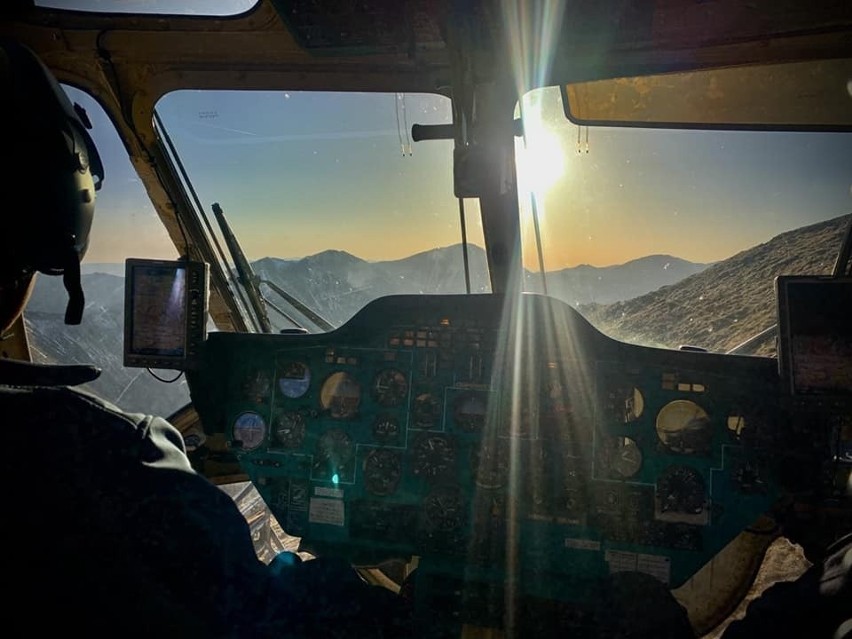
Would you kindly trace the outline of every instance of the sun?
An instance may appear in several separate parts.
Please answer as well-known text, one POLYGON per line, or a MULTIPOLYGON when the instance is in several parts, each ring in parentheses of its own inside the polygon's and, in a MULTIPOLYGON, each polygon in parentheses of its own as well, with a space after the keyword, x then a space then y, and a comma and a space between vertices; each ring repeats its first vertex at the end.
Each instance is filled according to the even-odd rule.
POLYGON ((518 187, 521 192, 531 193, 537 198, 541 199, 563 177, 565 166, 563 150, 557 135, 545 127, 541 126, 531 126, 525 122, 526 133, 525 140, 519 141, 516 147, 516 156, 518 180, 518 187))

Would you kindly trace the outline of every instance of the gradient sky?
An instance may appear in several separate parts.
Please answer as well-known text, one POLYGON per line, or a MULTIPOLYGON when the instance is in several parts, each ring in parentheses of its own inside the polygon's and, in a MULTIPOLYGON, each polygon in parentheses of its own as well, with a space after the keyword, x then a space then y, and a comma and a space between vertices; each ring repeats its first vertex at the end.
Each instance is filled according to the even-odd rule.
MULTIPOLYGON (((452 196, 451 142, 439 141, 412 143, 410 156, 404 131, 415 123, 442 123, 450 121, 449 101, 440 96, 198 91, 182 91, 165 96, 157 106, 209 215, 212 203, 220 202, 248 257, 300 257, 328 249, 342 249, 368 260, 394 259, 460 241, 457 201, 452 196)), ((580 264, 607 265, 662 252, 698 262, 718 261, 792 228, 843 215, 852 209, 852 135, 702 132, 593 128, 586 133, 565 120, 556 88, 529 93, 524 103, 529 153, 518 140, 522 185, 536 188, 547 270, 580 264)), ((119 262, 128 256, 171 257, 175 255, 109 120, 90 98, 71 89, 72 97, 88 109, 107 168, 106 186, 99 196, 96 225, 87 262, 119 262)), ((535 267, 527 192, 520 195, 525 219, 525 263, 535 267)), ((468 202, 468 239, 482 246, 477 208, 468 202)))
MULTIPOLYGON (((438 96, 244 92, 182 91, 165 96, 157 105, 208 213, 213 202, 220 202, 248 257, 298 257, 337 248, 370 260, 394 259, 460 241, 458 209, 452 194, 452 143, 426 141, 409 147, 405 132, 413 123, 444 123, 450 120, 449 101, 438 96)), ((579 131, 564 117, 558 89, 533 90, 523 101, 527 138, 517 144, 522 185, 536 190, 546 268, 555 269, 578 264, 608 265, 662 252, 698 262, 721 260, 787 230, 849 213, 852 206, 852 134, 727 133, 600 128, 579 131)), ((100 194, 89 262, 121 262, 126 256, 172 257, 176 254, 133 171, 113 127, 98 105, 77 90, 71 96, 88 109, 107 169, 106 186, 100 194)), ((226 14, 246 11, 256 0, 38 0, 44 6, 92 10, 226 14)), ((526 265, 536 267, 528 190, 521 193, 526 265)), ((552 49, 555 14, 543 25, 536 44, 542 70, 552 49)), ((482 245, 476 202, 469 202, 468 218, 469 241, 482 245)))
POLYGON ((723 259, 785 231, 852 212, 852 134, 753 132, 712 132, 590 127, 586 154, 587 128, 579 130, 564 117, 559 92, 554 88, 530 92, 524 99, 525 117, 541 123, 526 130, 540 134, 527 142, 535 154, 537 139, 543 139, 544 154, 563 158, 563 166, 555 186, 541 194, 538 201, 548 269, 568 264, 586 263, 600 265, 619 263, 645 254, 664 253, 703 263, 723 259))

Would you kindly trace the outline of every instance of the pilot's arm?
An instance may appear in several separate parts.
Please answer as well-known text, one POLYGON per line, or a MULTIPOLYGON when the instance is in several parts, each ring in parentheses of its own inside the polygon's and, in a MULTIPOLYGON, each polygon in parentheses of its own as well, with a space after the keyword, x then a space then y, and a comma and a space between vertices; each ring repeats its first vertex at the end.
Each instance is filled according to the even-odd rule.
POLYGON ((723 635, 723 639, 755 639, 763 637, 778 639, 782 638, 849 639, 852 635, 852 533, 839 540, 827 550, 825 561, 814 565, 795 581, 776 583, 750 604, 743 619, 732 622, 723 635))

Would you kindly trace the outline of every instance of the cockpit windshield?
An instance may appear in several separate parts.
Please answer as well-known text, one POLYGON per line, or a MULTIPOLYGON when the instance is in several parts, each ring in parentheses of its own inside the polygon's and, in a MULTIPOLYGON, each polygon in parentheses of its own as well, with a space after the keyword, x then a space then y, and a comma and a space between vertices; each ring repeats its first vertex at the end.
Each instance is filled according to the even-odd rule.
POLYGON ((274 289, 283 289, 337 327, 370 301, 387 294, 467 293, 461 230, 464 219, 471 293, 490 291, 478 205, 473 201, 465 202, 463 219, 452 189, 452 141, 433 141, 413 145, 410 135, 411 124, 444 124, 451 121, 451 100, 439 95, 388 93, 181 91, 163 96, 156 111, 204 211, 215 228, 211 207, 217 202, 261 283, 261 292, 271 302, 270 319, 277 330, 293 326, 272 305, 292 316, 274 289))
MULTIPOLYGON (((852 134, 677 130, 598 127, 578 127, 566 119, 558 86, 526 93, 516 114, 523 116, 525 135, 516 145, 527 290, 544 292, 570 303, 610 337, 642 344, 675 348, 685 344, 726 352, 775 323, 773 277, 783 274, 831 272, 850 210, 850 176, 852 172, 852 134)), ((769 354, 775 347, 770 339, 757 352, 769 354)))
MULTIPOLYGON (((675 348, 685 344, 727 352, 774 323, 773 277, 788 272, 826 273, 831 269, 849 207, 852 142, 850 134, 715 131, 577 127, 565 117, 559 88, 551 87, 526 93, 515 114, 523 118, 525 135, 517 138, 516 153, 523 240, 524 290, 547 293, 571 304, 611 337, 642 344, 675 348)), ((466 293, 465 261, 460 238, 467 237, 470 293, 490 291, 477 200, 465 200, 462 218, 452 190, 452 141, 411 142, 411 124, 444 124, 451 121, 451 101, 440 95, 389 93, 179 91, 162 97, 156 110, 216 235, 220 233, 210 209, 217 202, 256 272, 276 330, 293 325, 276 308, 286 307, 273 290, 280 287, 338 327, 372 299, 395 293, 466 293)), ((772 353, 771 339, 756 350, 764 354, 772 353)))

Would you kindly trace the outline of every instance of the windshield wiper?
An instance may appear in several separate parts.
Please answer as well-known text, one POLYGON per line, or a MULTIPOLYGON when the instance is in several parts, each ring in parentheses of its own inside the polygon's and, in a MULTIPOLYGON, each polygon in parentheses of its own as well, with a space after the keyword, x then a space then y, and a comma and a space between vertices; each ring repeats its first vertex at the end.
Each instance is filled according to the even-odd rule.
POLYGON ((777 324, 773 324, 760 332, 750 337, 746 340, 728 351, 724 354, 746 354, 752 351, 775 336, 777 332, 777 324))
POLYGON ((154 110, 155 131, 159 140, 164 146, 162 158, 169 170, 159 176, 166 184, 171 183, 183 197, 188 210, 194 209, 196 215, 185 222, 181 222, 182 208, 176 201, 175 217, 181 231, 184 235, 184 255, 189 256, 191 246, 186 234, 193 236, 194 244, 203 259, 211 265, 211 281, 220 293, 224 302, 232 313, 232 325, 235 330, 247 331, 258 326, 248 312, 248 305, 237 283, 233 272, 226 258, 184 165, 158 112, 154 110), (199 225, 198 220, 203 221, 206 231, 199 225), (217 260, 214 246, 221 262, 217 260))
POLYGON ((272 333, 273 329, 267 313, 263 298, 258 285, 258 279, 245 256, 237 240, 225 218, 223 211, 219 203, 213 203, 212 209, 217 221, 230 254, 240 282, 246 292, 248 299, 262 332, 267 333, 272 333))
MULTIPOLYGON (((264 284, 280 296, 303 315, 309 319, 321 329, 326 332, 334 330, 334 326, 315 311, 287 292, 270 280, 260 279, 259 283, 264 284)), ((274 310, 293 323, 298 327, 299 324, 265 297, 261 298, 274 310)))
POLYGON ((263 332, 270 333, 275 332, 266 309, 267 306, 298 328, 305 329, 297 320, 273 303, 261 292, 260 285, 264 284, 281 297, 291 306, 325 332, 334 330, 334 326, 319 314, 298 299, 270 280, 259 278, 255 273, 242 250, 236 237, 232 231, 219 204, 214 202, 212 208, 237 271, 239 280, 245 290, 253 311, 263 332))

